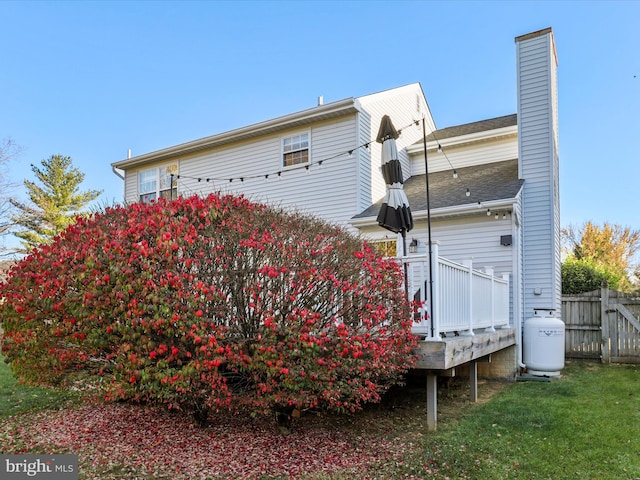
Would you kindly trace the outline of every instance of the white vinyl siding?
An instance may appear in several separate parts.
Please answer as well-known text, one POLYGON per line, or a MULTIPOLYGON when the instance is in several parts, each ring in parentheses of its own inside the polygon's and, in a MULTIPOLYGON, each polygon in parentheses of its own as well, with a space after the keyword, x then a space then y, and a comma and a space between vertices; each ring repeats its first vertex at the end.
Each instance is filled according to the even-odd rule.
POLYGON ((555 308, 559 316, 561 303, 561 280, 560 271, 558 182, 556 93, 555 80, 556 61, 551 31, 540 35, 522 39, 516 42, 518 71, 519 162, 521 177, 525 179, 522 196, 523 206, 522 242, 524 277, 524 296, 523 314, 525 318, 532 316, 534 308, 555 308))
MULTIPOLYGON (((432 219, 432 241, 438 242, 440 256, 459 263, 471 259, 475 268, 485 268, 492 267, 496 275, 505 273, 509 274, 513 273, 513 246, 503 246, 500 242, 501 235, 513 235, 512 216, 508 215, 504 220, 501 214, 497 221, 493 215, 489 216, 479 213, 475 215, 446 219, 432 219)), ((419 241, 424 251, 428 237, 426 221, 420 220, 407 235, 407 244, 414 238, 419 241)), ((389 235, 383 233, 382 228, 371 226, 362 229, 363 235, 372 242, 388 240, 389 235)), ((501 212, 508 209, 505 207, 501 212)))
POLYGON ((459 262, 471 259, 475 268, 485 268, 492 267, 496 275, 504 273, 512 273, 513 265, 512 246, 503 246, 500 242, 500 236, 512 234, 510 214, 504 221, 501 215, 497 221, 493 215, 489 216, 478 214, 478 216, 433 222, 432 237, 440 242, 439 251, 443 257, 459 262))
MULTIPOLYGON (((452 148, 444 148, 442 152, 428 152, 429 173, 441 171, 449 171, 453 172, 453 169, 461 169, 467 167, 511 160, 518 158, 518 144, 516 135, 511 137, 494 140, 490 142, 478 143, 452 148)), ((411 169, 412 175, 421 175, 425 174, 424 153, 412 154, 411 163, 411 169)))
POLYGON ((124 176, 125 176, 124 185, 124 203, 129 204, 135 203, 139 201, 138 192, 138 170, 126 170, 124 176))
MULTIPOLYGON (((428 133, 433 130, 433 123, 420 84, 414 84, 355 99, 352 113, 330 119, 316 120, 303 130, 299 126, 245 138, 198 151, 176 153, 173 158, 180 163, 180 177, 177 188, 181 195, 205 194, 217 191, 245 194, 249 199, 313 214, 354 231, 348 221, 384 195, 385 187, 380 168, 380 145, 375 140, 382 115, 390 115, 396 128, 400 129, 412 123, 420 108, 427 117, 428 133), (296 136, 308 132, 309 163, 284 167, 282 139, 296 136), (369 142, 369 148, 356 148, 369 142), (353 151, 350 159, 347 151, 353 151), (322 160, 321 166, 316 163, 322 160)), ((405 177, 410 175, 409 159, 404 148, 422 137, 422 127, 414 125, 404 129, 397 142, 405 177)), ((126 171, 125 199, 137 201, 137 181, 126 171)), ((146 166, 133 170, 141 171, 154 165, 146 166)))
POLYGON ((402 131, 396 142, 405 182, 412 174, 409 157, 405 148, 422 138, 422 124, 415 125, 414 122, 421 119, 424 113, 427 121, 427 136, 435 128, 420 85, 416 83, 395 89, 358 98, 368 117, 361 119, 363 142, 370 138, 370 168, 371 176, 360 180, 366 182, 361 193, 361 211, 374 203, 385 195, 386 187, 381 171, 381 145, 375 141, 382 117, 387 114, 391 119, 395 128, 402 131))
MULTIPOLYGON (((354 152, 357 164, 357 199, 356 199, 359 212, 364 210, 378 199, 374 199, 373 188, 374 169, 372 157, 372 148, 360 148, 354 152)), ((357 145, 359 146, 371 141, 371 116, 366 112, 362 112, 357 115, 357 145)))
POLYGON ((184 194, 206 194, 216 191, 246 195, 249 199, 315 215, 340 225, 347 226, 347 220, 360 211, 356 207, 356 151, 350 159, 347 152, 356 148, 356 114, 337 119, 318 123, 308 130, 311 155, 309 165, 282 166, 282 139, 300 134, 299 130, 264 136, 248 141, 227 145, 202 154, 183 159, 181 165, 180 191, 184 194))

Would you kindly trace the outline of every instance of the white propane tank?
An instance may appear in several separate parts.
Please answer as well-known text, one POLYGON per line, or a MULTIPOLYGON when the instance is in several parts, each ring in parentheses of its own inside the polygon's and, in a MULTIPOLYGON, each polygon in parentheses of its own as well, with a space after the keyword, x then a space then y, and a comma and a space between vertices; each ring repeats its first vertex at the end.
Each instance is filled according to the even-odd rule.
POLYGON ((524 343, 523 360, 529 374, 540 376, 560 376, 560 370, 564 367, 565 345, 565 326, 563 321, 553 316, 555 309, 534 309, 534 317, 527 319, 524 324, 523 339, 524 343))

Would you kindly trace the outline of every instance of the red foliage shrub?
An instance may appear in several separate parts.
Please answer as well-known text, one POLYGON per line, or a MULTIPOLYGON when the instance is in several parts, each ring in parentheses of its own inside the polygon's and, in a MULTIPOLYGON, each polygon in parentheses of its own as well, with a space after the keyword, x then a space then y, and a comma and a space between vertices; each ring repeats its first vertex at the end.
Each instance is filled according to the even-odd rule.
POLYGON ((203 420, 211 409, 229 408, 265 412, 274 409, 300 409, 322 408, 337 411, 355 411, 364 403, 379 401, 381 393, 398 381, 413 361, 410 307, 401 290, 401 271, 395 261, 382 259, 358 238, 316 219, 255 204, 241 197, 214 195, 111 208, 76 222, 50 244, 36 249, 13 269, 0 291, 5 300, 0 309, 5 335, 3 352, 20 378, 33 383, 52 385, 83 379, 106 393, 106 398, 158 403, 192 411, 203 420))

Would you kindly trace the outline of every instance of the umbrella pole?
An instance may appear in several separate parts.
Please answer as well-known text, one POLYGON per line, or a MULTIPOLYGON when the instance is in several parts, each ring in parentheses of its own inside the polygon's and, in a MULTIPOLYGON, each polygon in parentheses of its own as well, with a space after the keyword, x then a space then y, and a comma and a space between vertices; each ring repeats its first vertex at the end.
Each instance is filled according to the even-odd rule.
POLYGON ((426 126, 426 121, 424 115, 422 119, 423 135, 423 143, 425 167, 426 194, 427 206, 428 245, 428 252, 429 260, 428 258, 429 272, 429 288, 430 316, 430 321, 431 337, 434 337, 435 332, 434 323, 434 309, 433 286, 432 243, 431 220, 430 204, 429 183, 429 177, 427 157, 426 126))
POLYGON ((406 236, 406 232, 404 229, 401 231, 403 242, 403 261, 404 277, 405 295, 408 301, 409 301, 408 278, 408 266, 405 258, 407 254, 406 236))

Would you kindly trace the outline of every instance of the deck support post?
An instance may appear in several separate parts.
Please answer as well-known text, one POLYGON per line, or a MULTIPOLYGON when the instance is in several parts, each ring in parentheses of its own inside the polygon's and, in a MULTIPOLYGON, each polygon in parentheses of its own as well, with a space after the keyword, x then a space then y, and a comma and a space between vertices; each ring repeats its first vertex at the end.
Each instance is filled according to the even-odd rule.
POLYGON ((475 404, 478 400, 478 376, 477 361, 472 359, 469 366, 470 390, 471 401, 475 404))
POLYGON ((435 431, 437 427, 437 375, 428 371, 426 381, 427 379, 427 427, 429 431, 435 431))

